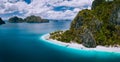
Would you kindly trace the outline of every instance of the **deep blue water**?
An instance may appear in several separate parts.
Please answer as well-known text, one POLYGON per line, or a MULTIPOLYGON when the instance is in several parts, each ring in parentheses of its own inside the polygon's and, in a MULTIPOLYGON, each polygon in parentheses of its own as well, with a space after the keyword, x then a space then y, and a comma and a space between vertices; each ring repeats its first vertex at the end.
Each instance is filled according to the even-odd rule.
POLYGON ((70 24, 71 21, 52 21, 49 23, 41 23, 39 24, 35 23, 31 24, 25 23, 8 23, 0 26, 0 62, 120 62, 120 54, 116 53, 102 52, 96 51, 78 50, 64 47, 49 43, 46 42, 39 38, 43 35, 47 33, 52 32, 58 30, 64 30, 69 28, 70 24))

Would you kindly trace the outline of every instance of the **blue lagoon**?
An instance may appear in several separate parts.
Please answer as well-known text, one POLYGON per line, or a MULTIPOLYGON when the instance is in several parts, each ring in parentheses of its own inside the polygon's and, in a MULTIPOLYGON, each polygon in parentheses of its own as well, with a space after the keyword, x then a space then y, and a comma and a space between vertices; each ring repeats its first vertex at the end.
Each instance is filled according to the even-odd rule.
POLYGON ((70 48, 69 48, 62 46, 51 43, 46 42, 42 39, 40 39, 40 37, 47 33, 48 33, 59 30, 64 30, 69 29, 69 28, 71 21, 50 21, 50 23, 39 23, 41 24, 35 23, 30 23, 32 24, 26 23, 8 23, 0 26, 0 62, 119 62, 120 60, 120 55, 119 53, 109 52, 91 51, 85 50, 81 50, 70 48))

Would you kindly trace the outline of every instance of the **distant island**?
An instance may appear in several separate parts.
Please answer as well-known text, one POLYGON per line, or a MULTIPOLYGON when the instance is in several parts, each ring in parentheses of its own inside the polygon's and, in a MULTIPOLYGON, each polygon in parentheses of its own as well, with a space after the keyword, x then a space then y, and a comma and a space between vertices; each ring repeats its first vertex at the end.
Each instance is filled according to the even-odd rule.
POLYGON ((1 17, 0 20, 0 25, 2 24, 6 24, 5 23, 2 19, 1 17))
POLYGON ((21 23, 25 21, 23 19, 16 16, 9 18, 8 22, 9 21, 11 23, 21 23))
POLYGON ((52 33, 51 32, 49 37, 48 39, 56 40, 59 41, 67 43, 76 43, 81 44, 86 47, 89 48, 96 48, 98 45, 110 47, 110 46, 113 47, 120 47, 120 0, 94 0, 92 4, 91 10, 85 9, 79 12, 72 22, 71 25, 70 29, 65 31, 57 31, 52 33))
POLYGON ((49 22, 49 20, 47 19, 42 19, 41 17, 32 15, 27 17, 24 19, 25 22, 30 23, 42 23, 49 22))
POLYGON ((9 18, 8 22, 9 21, 11 23, 20 23, 24 22, 29 23, 46 23, 50 21, 47 19, 42 19, 41 17, 33 15, 32 15, 30 16, 29 16, 24 19, 20 18, 16 16, 9 18))

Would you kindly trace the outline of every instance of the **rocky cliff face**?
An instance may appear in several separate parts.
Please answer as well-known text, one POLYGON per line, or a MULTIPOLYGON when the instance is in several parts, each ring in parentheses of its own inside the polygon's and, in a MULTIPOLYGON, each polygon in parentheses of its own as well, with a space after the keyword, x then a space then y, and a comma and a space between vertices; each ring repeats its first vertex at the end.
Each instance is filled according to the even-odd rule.
POLYGON ((101 4, 105 2, 105 0, 94 0, 92 4, 92 7, 90 8, 94 9, 101 4))
POLYGON ((114 7, 114 8, 111 14, 110 18, 110 22, 116 25, 120 25, 120 7, 114 7))
POLYGON ((82 41, 81 39, 82 43, 85 47, 92 48, 96 47, 96 42, 91 31, 89 29, 85 29, 83 34, 82 34, 80 38, 82 39, 82 41))
POLYGON ((2 24, 6 24, 5 23, 2 19, 1 17, 0 20, 0 25, 2 24))
POLYGON ((57 36, 61 37, 60 38, 56 40, 67 42, 71 42, 72 41, 83 44, 85 47, 92 48, 96 47, 97 45, 108 46, 113 46, 120 45, 120 0, 113 0, 115 1, 108 0, 110 1, 104 0, 94 0, 92 5, 92 9, 91 10, 85 9, 79 12, 72 22, 71 25, 70 29, 65 32, 62 34, 56 36, 52 36, 55 37, 59 38, 57 36))
POLYGON ((85 9, 87 10, 84 10, 80 11, 73 21, 72 20, 70 31, 74 34, 75 34, 76 37, 81 39, 80 44, 81 42, 84 46, 89 47, 96 47, 96 45, 97 45, 94 37, 93 34, 100 30, 102 26, 102 22, 99 20, 97 18, 93 13, 93 11, 89 10, 85 9))
MULTIPOLYGON (((94 10, 96 14, 96 15, 101 16, 98 18, 103 17, 103 18, 106 17, 106 22, 107 21, 111 21, 109 23, 117 25, 120 25, 120 0, 94 0, 92 6, 92 10, 94 10), (104 15, 105 15, 105 16, 104 17, 104 15)), ((104 22, 105 20, 105 19, 103 20, 104 22)))
POLYGON ((92 5, 92 10, 84 10, 80 11, 71 24, 71 26, 70 31, 71 31, 76 34, 78 35, 79 33, 79 36, 78 36, 81 40, 82 44, 87 47, 96 47, 96 45, 113 45, 120 44, 119 39, 120 41, 120 35, 117 34, 120 34, 120 1, 118 0, 112 1, 98 0, 94 0, 93 4, 92 5))

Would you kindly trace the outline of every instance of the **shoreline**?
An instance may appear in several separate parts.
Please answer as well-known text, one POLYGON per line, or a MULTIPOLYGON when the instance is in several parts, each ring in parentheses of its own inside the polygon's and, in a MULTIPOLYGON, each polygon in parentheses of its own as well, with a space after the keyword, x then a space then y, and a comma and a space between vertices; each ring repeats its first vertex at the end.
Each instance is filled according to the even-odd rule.
POLYGON ((51 39, 49 39, 50 34, 46 34, 44 35, 40 38, 50 43, 52 43, 58 45, 63 46, 67 48, 72 48, 80 50, 88 50, 93 51, 91 50, 96 51, 110 52, 120 53, 120 46, 118 47, 108 47, 102 46, 98 46, 95 48, 87 48, 82 45, 83 44, 73 43, 67 43, 55 40, 51 39))

